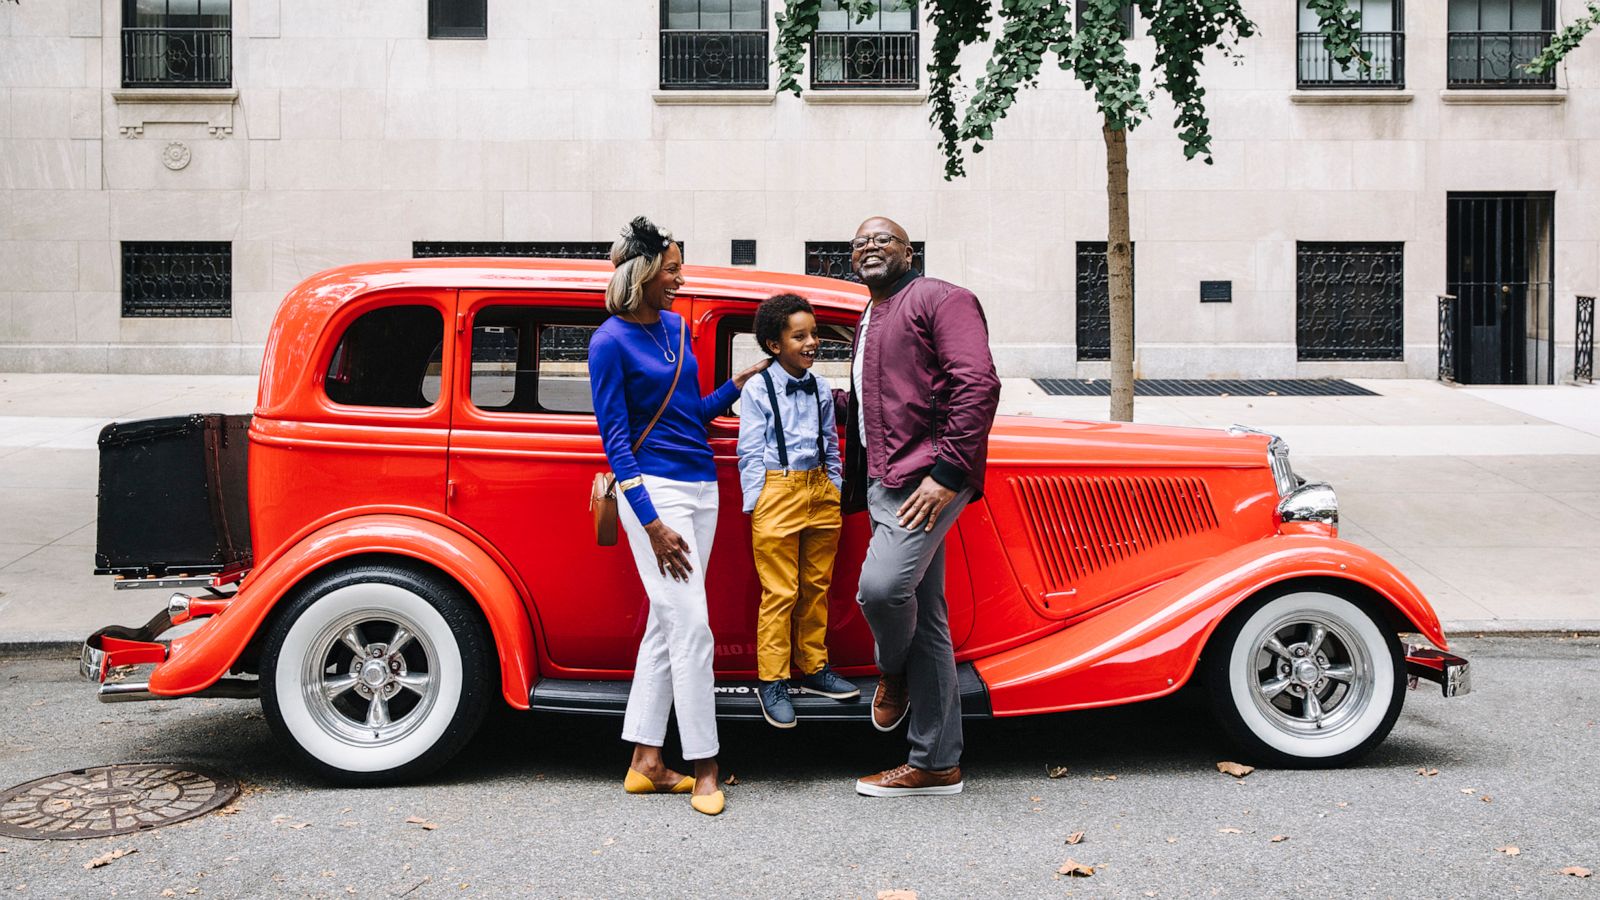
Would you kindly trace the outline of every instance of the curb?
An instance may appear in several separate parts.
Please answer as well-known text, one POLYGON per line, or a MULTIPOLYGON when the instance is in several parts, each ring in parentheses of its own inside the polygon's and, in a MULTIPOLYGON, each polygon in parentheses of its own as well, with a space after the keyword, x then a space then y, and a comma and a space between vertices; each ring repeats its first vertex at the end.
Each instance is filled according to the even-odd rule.
POLYGON ((1600 619, 1538 620, 1514 620, 1493 619, 1489 620, 1450 620, 1440 623, 1447 637, 1484 636, 1549 637, 1553 636, 1568 637, 1576 635, 1587 636, 1600 635, 1600 619))

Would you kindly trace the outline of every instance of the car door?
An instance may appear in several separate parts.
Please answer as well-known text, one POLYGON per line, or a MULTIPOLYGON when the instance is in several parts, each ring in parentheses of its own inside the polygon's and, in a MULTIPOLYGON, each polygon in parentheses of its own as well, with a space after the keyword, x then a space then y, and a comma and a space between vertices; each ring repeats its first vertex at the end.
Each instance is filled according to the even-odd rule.
POLYGON ((632 669, 647 610, 645 595, 625 540, 610 548, 596 545, 587 499, 594 474, 608 469, 593 413, 587 367, 589 336, 607 318, 599 292, 461 291, 459 305, 455 411, 449 451, 448 514, 493 545, 532 596, 542 654, 541 673, 550 677, 625 677, 632 669))

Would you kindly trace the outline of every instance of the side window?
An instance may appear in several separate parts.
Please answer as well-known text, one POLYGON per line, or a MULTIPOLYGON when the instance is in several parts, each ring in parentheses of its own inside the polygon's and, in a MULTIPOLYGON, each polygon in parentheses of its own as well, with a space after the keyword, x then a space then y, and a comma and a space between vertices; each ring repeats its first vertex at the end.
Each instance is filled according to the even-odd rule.
POLYGON ((376 309, 363 314, 348 326, 337 346, 326 373, 325 388, 328 398, 337 404, 399 408, 429 408, 438 398, 441 367, 440 351, 444 335, 443 316, 436 307, 421 305, 402 305, 376 309))
POLYGON ((600 310, 574 311, 522 306, 490 306, 475 314, 472 334, 471 403, 479 409, 496 412, 593 414, 588 372, 588 348, 590 339, 606 315, 600 310))
MULTIPOLYGON (((720 383, 739 371, 767 357, 756 341, 753 327, 754 319, 750 316, 729 316, 722 319, 718 326, 716 383, 720 383)), ((854 327, 819 322, 820 343, 815 363, 811 371, 826 378, 834 388, 848 389, 851 375, 851 352, 854 334, 854 327)), ((736 401, 731 415, 738 416, 739 408, 736 401)))

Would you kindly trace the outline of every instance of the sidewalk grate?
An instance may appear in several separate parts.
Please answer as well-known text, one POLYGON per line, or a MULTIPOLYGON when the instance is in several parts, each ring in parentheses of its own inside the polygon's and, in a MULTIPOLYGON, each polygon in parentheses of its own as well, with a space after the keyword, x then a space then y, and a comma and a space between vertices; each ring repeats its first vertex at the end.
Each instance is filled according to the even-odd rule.
MULTIPOLYGON (((1213 380, 1189 379, 1140 379, 1135 382, 1135 396, 1206 397, 1231 396, 1379 396, 1376 392, 1341 379, 1266 379, 1244 380, 1227 379, 1213 380)), ((1106 379, 1034 379, 1035 383, 1050 396, 1090 396, 1105 397, 1110 395, 1110 382, 1106 379)))

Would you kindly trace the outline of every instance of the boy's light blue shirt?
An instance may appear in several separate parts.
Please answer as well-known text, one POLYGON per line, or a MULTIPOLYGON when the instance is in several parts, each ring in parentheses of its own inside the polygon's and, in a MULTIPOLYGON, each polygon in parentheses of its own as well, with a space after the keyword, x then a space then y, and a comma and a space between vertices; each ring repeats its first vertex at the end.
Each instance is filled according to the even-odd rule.
MULTIPOLYGON (((842 492, 842 468, 832 392, 828 381, 819 374, 809 373, 816 381, 816 395, 802 391, 789 394, 786 389, 787 383, 797 381, 775 361, 770 368, 782 422, 790 472, 809 470, 825 464, 828 477, 842 492), (818 450, 819 415, 825 446, 818 450)), ((765 379, 759 373, 747 380, 740 397, 739 464, 744 513, 752 513, 764 484, 766 471, 780 469, 772 411, 765 379)))

